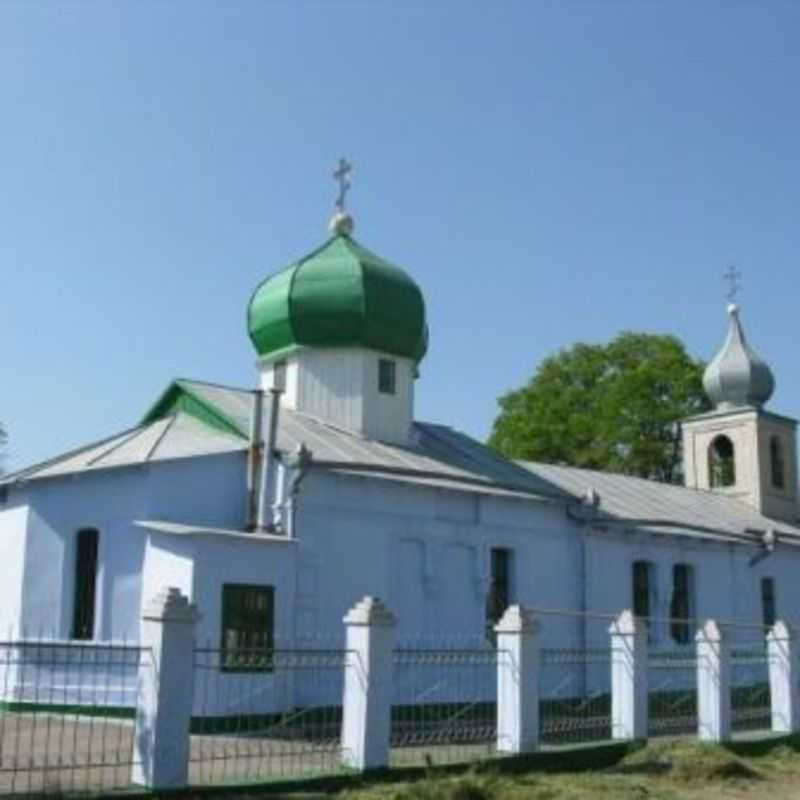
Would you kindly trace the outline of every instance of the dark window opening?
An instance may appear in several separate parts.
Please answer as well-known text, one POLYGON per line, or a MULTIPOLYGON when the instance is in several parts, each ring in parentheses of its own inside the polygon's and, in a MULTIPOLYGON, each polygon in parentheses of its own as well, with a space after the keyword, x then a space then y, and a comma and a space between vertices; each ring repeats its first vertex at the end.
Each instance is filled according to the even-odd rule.
POLYGON ((380 393, 394 395, 396 392, 396 362, 389 359, 379 359, 378 388, 380 393))
POLYGON ((273 388, 284 392, 286 388, 287 360, 279 360, 274 363, 273 370, 273 388))
POLYGON ((769 577, 763 577, 761 581, 762 617, 765 628, 772 628, 777 620, 776 606, 775 583, 773 578, 769 577))
POLYGON ((223 671, 237 671, 242 672, 269 671, 273 669, 274 613, 274 588, 270 586, 235 584, 224 584, 222 590, 222 624, 220 665, 223 671))
POLYGON ((652 589, 651 584, 651 563, 644 561, 636 561, 633 565, 633 612, 635 616, 647 619, 651 616, 651 593, 652 589))
POLYGON ((73 611, 72 638, 79 640, 91 640, 94 635, 96 592, 99 532, 95 529, 88 528, 78 531, 76 539, 75 572, 75 581, 73 611))
POLYGON ((679 644, 689 644, 691 640, 692 595, 692 568, 688 565, 676 563, 673 567, 673 585, 670 609, 671 623, 670 621, 672 639, 679 644))
POLYGON ((713 440, 709 448, 709 483, 712 488, 716 488, 733 486, 736 482, 735 467, 735 454, 733 442, 726 436, 720 435, 713 440))
POLYGON ((780 439, 776 436, 771 436, 770 442, 771 483, 774 488, 781 489, 785 489, 785 464, 782 445, 780 439))
POLYGON ((509 550, 504 548, 492 548, 490 556, 490 583, 486 606, 486 618, 487 636, 490 641, 495 641, 494 627, 499 621, 510 604, 510 570, 511 554, 509 550))

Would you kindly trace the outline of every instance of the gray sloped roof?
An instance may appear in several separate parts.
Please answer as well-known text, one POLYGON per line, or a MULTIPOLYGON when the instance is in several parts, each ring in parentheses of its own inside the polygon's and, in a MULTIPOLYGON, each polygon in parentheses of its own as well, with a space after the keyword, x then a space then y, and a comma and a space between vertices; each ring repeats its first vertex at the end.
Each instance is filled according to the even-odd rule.
POLYGON ((766 517, 735 498, 711 492, 662 483, 631 476, 578 468, 530 462, 518 462, 537 477, 577 497, 584 496, 591 488, 600 496, 599 521, 624 524, 638 529, 681 534, 706 532, 739 536, 748 532, 757 541, 761 532, 771 528, 789 537, 800 536, 800 527, 766 517))
MULTIPOLYGON (((422 423, 414 423, 413 445, 399 446, 363 438, 303 414, 282 408, 279 418, 278 449, 290 452, 303 443, 311 450, 315 464, 343 472, 366 474, 381 478, 487 492, 564 500, 570 499, 561 489, 553 487, 516 464, 504 459, 465 435, 444 426, 422 423)), ((138 464, 246 450, 254 397, 251 391, 192 381, 179 381, 180 385, 227 420, 239 434, 224 430, 183 410, 163 417, 153 418, 130 430, 5 477, 1 483, 7 484, 138 464)), ((269 411, 265 408, 265 431, 269 411)))

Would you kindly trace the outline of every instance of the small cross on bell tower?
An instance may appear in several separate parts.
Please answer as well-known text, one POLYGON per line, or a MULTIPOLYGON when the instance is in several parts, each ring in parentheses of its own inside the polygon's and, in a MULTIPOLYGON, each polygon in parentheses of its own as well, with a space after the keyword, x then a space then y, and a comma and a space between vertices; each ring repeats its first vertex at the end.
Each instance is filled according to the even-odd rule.
POLYGON ((338 165, 332 175, 338 184, 338 195, 335 202, 335 211, 329 223, 329 229, 332 234, 349 236, 352 232, 354 227, 354 221, 351 215, 346 212, 345 207, 346 194, 351 187, 351 176, 353 169, 352 165, 344 158, 340 158, 338 165))
POLYGON ((726 297, 730 306, 735 306, 735 300, 741 290, 741 284, 742 272, 734 265, 730 265, 723 275, 723 280, 727 285, 726 297))

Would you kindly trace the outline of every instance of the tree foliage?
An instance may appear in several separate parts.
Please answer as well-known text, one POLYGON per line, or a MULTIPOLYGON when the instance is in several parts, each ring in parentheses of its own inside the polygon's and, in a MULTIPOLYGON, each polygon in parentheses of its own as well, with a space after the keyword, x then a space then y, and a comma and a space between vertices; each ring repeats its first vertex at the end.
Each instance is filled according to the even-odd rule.
POLYGON ((489 444, 508 457, 613 471, 674 483, 681 478, 681 445, 678 421, 709 408, 702 386, 703 363, 690 358, 680 340, 672 336, 625 332, 605 345, 579 343, 545 359, 526 385, 501 397, 489 444))

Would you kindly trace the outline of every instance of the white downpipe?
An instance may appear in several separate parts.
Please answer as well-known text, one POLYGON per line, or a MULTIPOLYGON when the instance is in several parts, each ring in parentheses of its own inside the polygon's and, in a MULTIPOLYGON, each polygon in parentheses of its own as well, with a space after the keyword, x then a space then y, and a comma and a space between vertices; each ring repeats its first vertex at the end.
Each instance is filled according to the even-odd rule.
POLYGON ((261 481, 258 502, 257 530, 263 532, 274 530, 274 521, 272 511, 273 504, 269 494, 274 470, 275 452, 277 439, 278 421, 282 390, 275 388, 270 388, 270 413, 268 435, 263 454, 261 476, 261 481))

